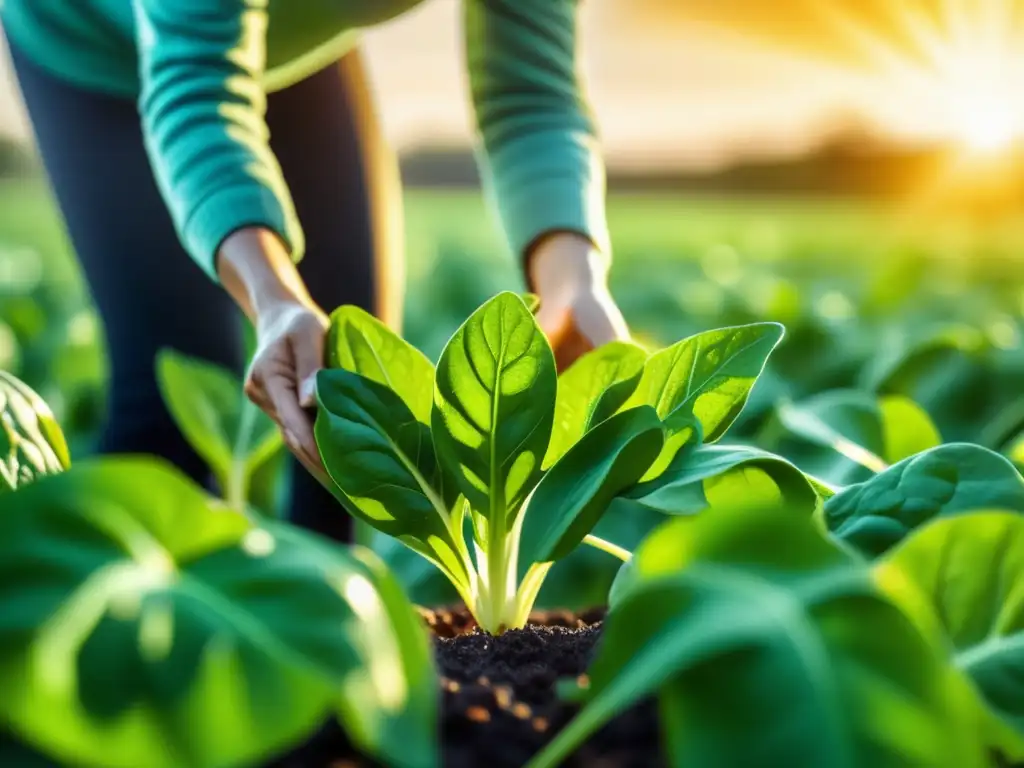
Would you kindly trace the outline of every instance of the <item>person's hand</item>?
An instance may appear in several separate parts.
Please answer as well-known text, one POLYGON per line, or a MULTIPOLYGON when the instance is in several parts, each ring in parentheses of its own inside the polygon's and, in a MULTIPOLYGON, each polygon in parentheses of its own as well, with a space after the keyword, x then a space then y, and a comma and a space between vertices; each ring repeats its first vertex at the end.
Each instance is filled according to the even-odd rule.
POLYGON ((325 336, 329 321, 325 313, 311 301, 288 301, 265 308, 259 315, 257 321, 258 346, 245 380, 245 391, 249 398, 276 422, 288 447, 311 472, 323 471, 314 436, 312 419, 304 409, 315 407, 315 375, 323 366, 325 336))
POLYGON ((548 236, 536 246, 528 261, 528 283, 541 301, 536 320, 554 349, 558 371, 562 371, 585 353, 613 340, 628 340, 630 336, 627 325, 607 286, 608 262, 585 237, 571 233, 559 233, 548 236))
POLYGON ((313 432, 313 419, 305 409, 315 406, 315 373, 323 367, 325 334, 330 320, 310 297, 282 243, 271 231, 249 227, 232 234, 221 247, 218 258, 218 271, 222 284, 254 325, 257 333, 257 349, 246 376, 245 394, 277 423, 287 446, 308 470, 319 477, 324 474, 313 432))

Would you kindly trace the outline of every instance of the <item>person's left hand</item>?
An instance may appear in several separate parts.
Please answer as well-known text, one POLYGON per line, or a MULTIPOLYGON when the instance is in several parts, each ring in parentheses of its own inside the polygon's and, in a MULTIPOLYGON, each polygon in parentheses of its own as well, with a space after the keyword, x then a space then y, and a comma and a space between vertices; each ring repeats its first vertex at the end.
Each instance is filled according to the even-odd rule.
POLYGON ((531 289, 540 299, 537 321, 554 350, 557 367, 560 373, 582 355, 606 343, 616 340, 629 340, 630 334, 626 323, 607 286, 608 260, 584 237, 571 233, 557 233, 547 237, 537 245, 530 257, 528 277, 531 289))

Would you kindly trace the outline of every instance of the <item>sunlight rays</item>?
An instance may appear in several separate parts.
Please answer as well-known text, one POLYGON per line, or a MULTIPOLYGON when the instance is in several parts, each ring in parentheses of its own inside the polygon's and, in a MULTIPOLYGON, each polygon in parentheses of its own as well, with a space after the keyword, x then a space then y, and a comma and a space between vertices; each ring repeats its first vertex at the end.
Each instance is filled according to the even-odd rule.
POLYGON ((1004 151, 1019 141, 1024 133, 1024 5, 1021 0, 873 0, 859 4, 837 2, 833 0, 801 0, 796 11, 812 15, 821 30, 817 34, 834 37, 838 47, 850 46, 861 59, 861 66, 839 66, 806 53, 807 64, 839 82, 854 85, 859 92, 886 98, 919 119, 915 132, 920 140, 953 142, 969 153, 1004 151))
MULTIPOLYGON (((1024 197, 1024 141, 1024 0, 778 0, 770 10, 762 0, 693 0, 677 6, 669 0, 644 0, 664 15, 676 7, 695 35, 711 27, 719 44, 743 51, 751 67, 771 59, 773 77, 809 94, 820 94, 822 119, 816 128, 807 128, 807 141, 830 141, 830 132, 838 130, 838 138, 863 136, 867 153, 908 153, 906 165, 880 163, 878 173, 903 174, 886 186, 906 191, 907 203, 956 199, 959 205, 986 205, 1007 197, 1024 197)), ((794 94, 786 94, 789 105, 795 102, 794 94)))
POLYGON ((799 10, 812 15, 820 35, 833 37, 837 50, 851 48, 861 64, 842 66, 805 52, 808 65, 831 79, 839 91, 843 82, 861 97, 866 107, 888 105, 889 126, 882 118, 880 126, 895 138, 898 133, 913 143, 936 143, 947 149, 945 158, 926 179, 916 179, 915 193, 907 203, 914 211, 955 200, 961 205, 976 204, 997 207, 1000 200, 1024 196, 1021 180, 1024 175, 1024 0, 862 0, 858 3, 843 3, 832 0, 799 0, 799 10))

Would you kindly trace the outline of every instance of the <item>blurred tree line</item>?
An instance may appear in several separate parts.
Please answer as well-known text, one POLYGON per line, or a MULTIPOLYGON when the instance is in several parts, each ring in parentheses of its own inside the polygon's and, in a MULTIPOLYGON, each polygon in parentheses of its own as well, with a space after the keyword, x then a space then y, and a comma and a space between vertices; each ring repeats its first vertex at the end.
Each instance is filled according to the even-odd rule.
MULTIPOLYGON (((807 151, 785 156, 762 155, 756 152, 740 152, 728 162, 718 167, 696 169, 667 167, 659 171, 633 171, 612 167, 608 171, 608 187, 618 191, 634 191, 775 197, 802 196, 883 199, 901 198, 941 172, 957 154, 957 148, 941 142, 910 144, 899 143, 881 133, 855 115, 840 112, 827 122, 822 139, 807 151)), ((470 148, 426 146, 404 154, 400 159, 403 180, 407 186, 465 188, 478 186, 480 181, 474 156, 470 148)), ((1024 185, 1018 184, 1013 190, 998 190, 1014 206, 1024 206, 1024 185)), ((1004 159, 1024 168, 1024 150, 1004 159)))

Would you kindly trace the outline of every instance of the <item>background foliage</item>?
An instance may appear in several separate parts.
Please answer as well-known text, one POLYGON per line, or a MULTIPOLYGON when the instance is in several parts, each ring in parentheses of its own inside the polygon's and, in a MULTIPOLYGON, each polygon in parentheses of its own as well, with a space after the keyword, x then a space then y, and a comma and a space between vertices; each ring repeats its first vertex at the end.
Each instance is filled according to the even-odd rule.
MULTIPOLYGON (((850 483, 871 476, 861 457, 837 449, 837 435, 874 452, 884 465, 940 442, 972 441, 1019 462, 1024 461, 1024 357, 1020 353, 1024 266, 1018 257, 1024 226, 1011 219, 980 223, 960 217, 918 219, 869 202, 794 198, 750 199, 613 192, 608 203, 614 250, 613 289, 638 340, 657 347, 709 328, 761 321, 783 322, 787 333, 726 441, 772 450, 828 483, 850 483), (893 434, 909 443, 893 445, 893 434)), ((105 370, 102 333, 45 185, 38 179, 0 181, 0 367, 15 373, 42 395, 66 430, 73 454, 87 454, 103 419, 105 370)), ((479 304, 501 290, 520 290, 521 280, 478 193, 412 189, 405 199, 407 253, 405 335, 434 361, 446 339, 479 304)), ((555 568, 540 603, 589 603, 607 592, 615 566, 606 554, 585 549, 555 568)), ((420 571, 418 559, 383 541, 378 544, 405 583, 423 600, 450 598, 420 571)), ((631 547, 649 527, 640 514, 635 529, 598 532, 631 547)))

